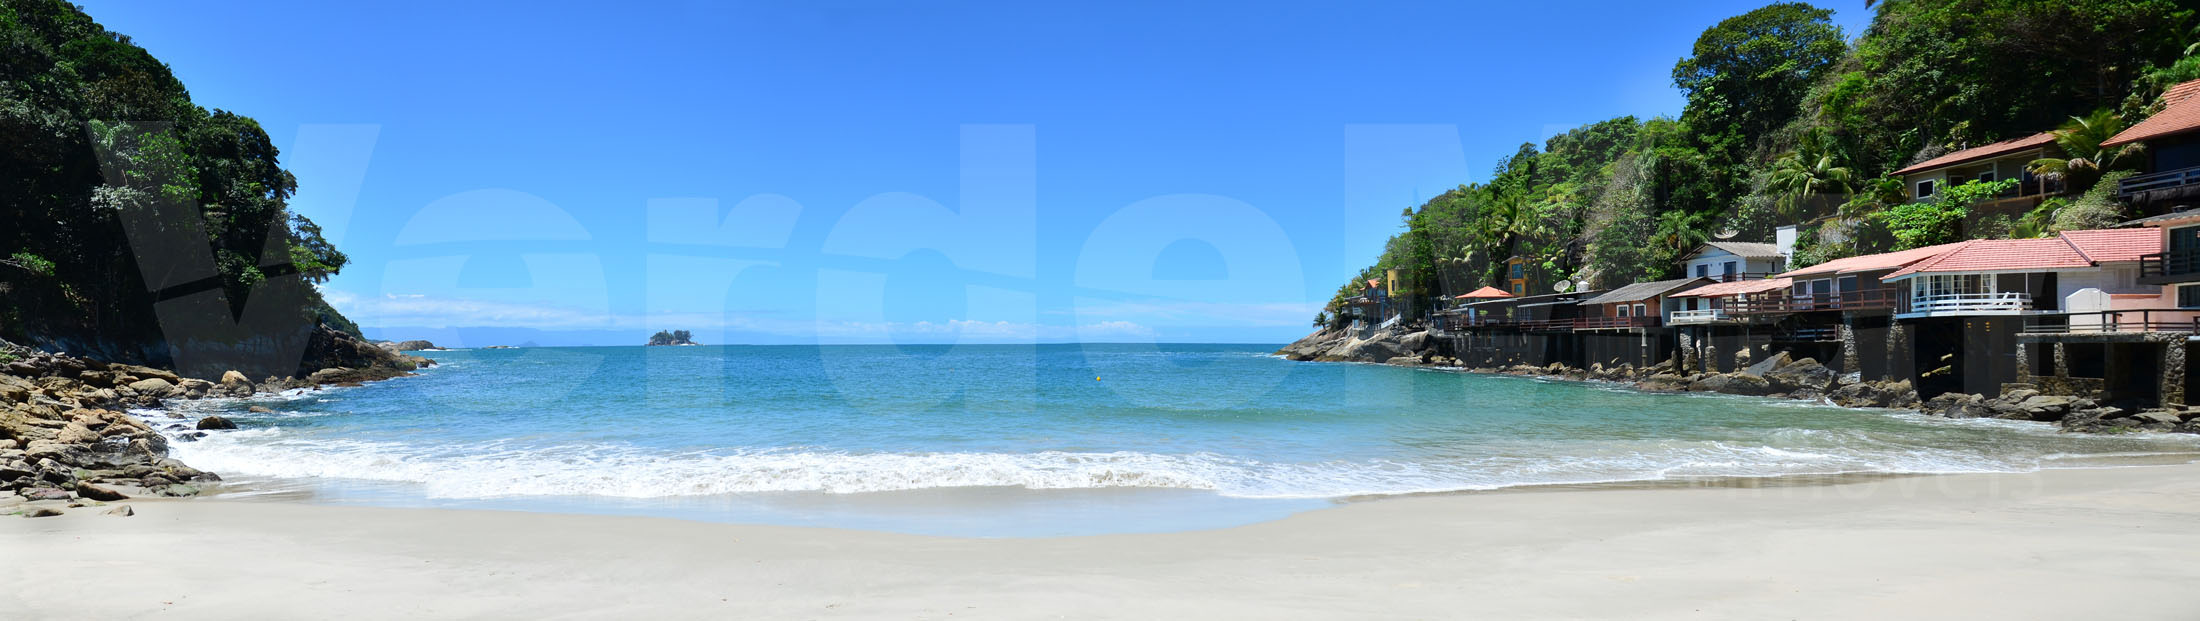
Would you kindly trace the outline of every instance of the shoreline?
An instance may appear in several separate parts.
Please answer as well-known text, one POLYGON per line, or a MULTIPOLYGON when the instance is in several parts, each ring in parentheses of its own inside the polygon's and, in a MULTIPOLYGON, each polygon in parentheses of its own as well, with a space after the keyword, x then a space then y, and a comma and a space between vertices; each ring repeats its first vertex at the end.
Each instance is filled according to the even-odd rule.
POLYGON ((1648 366, 1592 364, 1588 369, 1555 362, 1542 366, 1519 364, 1501 367, 1470 367, 1460 360, 1439 354, 1428 331, 1406 333, 1382 332, 1365 339, 1324 328, 1274 351, 1271 355, 1295 362, 1362 364, 1617 385, 1644 393, 1715 393, 1864 409, 1892 409, 1951 419, 1984 418, 2054 423, 2065 432, 2116 434, 2138 432, 2200 433, 2200 406, 2129 407, 2084 396, 2056 394, 2045 384, 2005 382, 1997 395, 1948 392, 1924 399, 1909 380, 1866 380, 1854 373, 1840 373, 1809 357, 1795 358, 1787 350, 1770 350, 1732 372, 1682 370, 1678 360, 1664 360, 1648 366))
POLYGON ((2185 551, 2200 543, 2200 464, 2181 465, 1911 477, 1808 486, 1585 490, 1405 497, 1307 511, 1274 521, 1207 531, 1049 538, 969 539, 822 528, 725 524, 668 519, 468 510, 349 507, 209 498, 145 502, 131 520, 80 512, 49 519, 0 521, 0 546, 40 561, 0 569, 18 588, 0 607, 35 617, 167 614, 195 618, 335 613, 339 616, 590 616, 955 617, 1255 615, 1280 618, 1360 616, 1555 618, 1768 618, 1808 610, 1822 617, 1855 618, 1895 611, 1921 616, 2191 618, 2200 603, 2174 595, 2200 559, 2185 551), (87 598, 83 583, 133 585, 87 598))

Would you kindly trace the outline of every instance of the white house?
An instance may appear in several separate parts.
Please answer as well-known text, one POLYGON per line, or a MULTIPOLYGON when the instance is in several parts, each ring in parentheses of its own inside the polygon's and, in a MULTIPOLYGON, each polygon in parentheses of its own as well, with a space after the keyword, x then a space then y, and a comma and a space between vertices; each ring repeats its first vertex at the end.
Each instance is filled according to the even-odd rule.
POLYGON ((2025 314, 2039 312, 2075 313, 2162 308, 2160 287, 2138 284, 2141 258, 2160 251, 2163 235, 2153 229, 2071 230, 2052 238, 1973 240, 1961 243, 1935 257, 1914 263, 1885 277, 1883 282, 1906 289, 1907 302, 1897 318, 2025 314))
POLYGON ((1712 241, 1704 244, 1683 258, 1684 276, 1707 278, 1722 282, 1765 277, 1785 271, 1787 258, 1776 244, 1747 242, 1712 241))

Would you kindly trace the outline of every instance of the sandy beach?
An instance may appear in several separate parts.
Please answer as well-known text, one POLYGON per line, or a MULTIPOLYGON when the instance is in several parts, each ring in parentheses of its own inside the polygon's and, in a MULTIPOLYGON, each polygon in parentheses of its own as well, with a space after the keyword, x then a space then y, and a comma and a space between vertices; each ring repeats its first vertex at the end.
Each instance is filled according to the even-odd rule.
POLYGON ((8 550, 0 608, 8 618, 527 617, 664 618, 1730 618, 2073 618, 2190 619, 2200 615, 2200 599, 2184 595, 2200 556, 2200 464, 2011 474, 1898 477, 1832 485, 1663 489, 1582 489, 1411 497, 1352 503, 1249 526, 1212 531, 1036 539, 958 539, 871 532, 512 512, 365 508, 244 500, 133 501, 135 517, 110 517, 88 507, 50 518, 0 520, 0 549, 8 550))

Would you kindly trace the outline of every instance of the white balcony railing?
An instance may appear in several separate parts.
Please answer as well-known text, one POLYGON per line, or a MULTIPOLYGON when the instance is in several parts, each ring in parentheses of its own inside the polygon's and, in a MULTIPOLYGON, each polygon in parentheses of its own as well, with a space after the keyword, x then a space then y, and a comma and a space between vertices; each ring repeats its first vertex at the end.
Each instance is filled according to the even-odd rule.
POLYGON ((1908 305, 1908 314, 1940 313, 1949 314, 2015 314, 2031 309, 2031 300, 2028 294, 2021 292, 1984 292, 1980 293, 1961 293, 1922 295, 1912 297, 1908 305))
POLYGON ((1698 324, 1722 321, 1728 319, 1724 309, 1708 309, 1706 310, 1690 310, 1672 311, 1668 322, 1673 325, 1698 324))

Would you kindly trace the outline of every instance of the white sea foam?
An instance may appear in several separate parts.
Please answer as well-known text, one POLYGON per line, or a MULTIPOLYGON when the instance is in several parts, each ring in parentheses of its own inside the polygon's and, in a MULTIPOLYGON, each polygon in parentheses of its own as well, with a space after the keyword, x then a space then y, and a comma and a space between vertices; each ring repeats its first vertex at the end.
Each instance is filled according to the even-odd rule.
POLYGON ((245 477, 351 479, 419 484, 428 497, 447 498, 571 495, 639 498, 789 491, 852 493, 936 488, 998 486, 1033 489, 1162 488, 1204 490, 1241 498, 1318 498, 1492 489, 1515 486, 1660 480, 1689 477, 1767 477, 1810 474, 2020 472, 2051 466, 2055 456, 2000 457, 1908 446, 1875 446, 1868 439, 1837 438, 1854 446, 1779 447, 1708 441, 1649 441, 1582 446, 1513 447, 1502 454, 1409 462, 1382 459, 1283 464, 1209 453, 1075 452, 989 453, 985 452, 871 453, 792 448, 675 453, 612 445, 525 447, 502 443, 425 447, 397 443, 309 437, 272 427, 212 434, 200 441, 174 444, 175 456, 202 469, 245 477))

